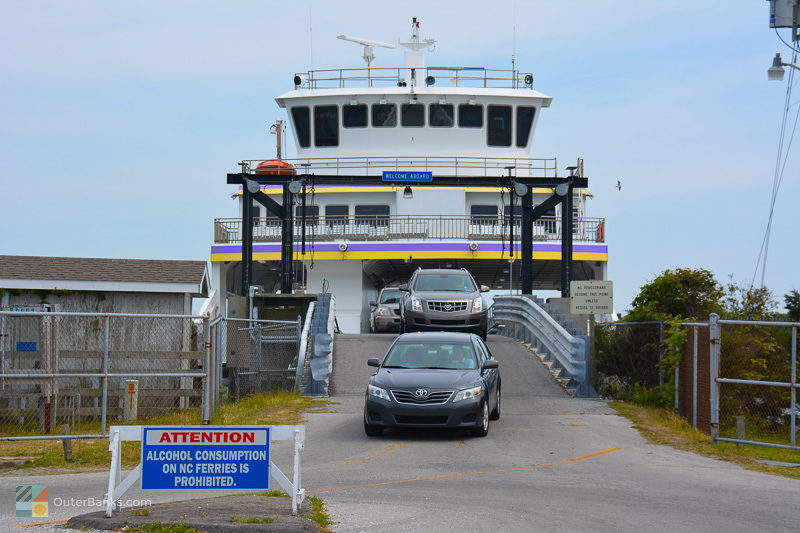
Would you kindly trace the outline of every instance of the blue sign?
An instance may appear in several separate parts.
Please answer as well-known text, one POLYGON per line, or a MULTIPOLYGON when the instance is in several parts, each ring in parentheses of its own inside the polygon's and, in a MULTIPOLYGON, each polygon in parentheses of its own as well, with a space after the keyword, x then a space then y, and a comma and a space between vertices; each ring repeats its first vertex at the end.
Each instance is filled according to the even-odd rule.
POLYGON ((222 426, 172 427, 143 427, 141 485, 142 490, 157 489, 268 489, 270 474, 270 428, 265 426, 246 426, 240 427, 222 426))
POLYGON ((428 171, 413 172, 407 171, 383 171, 382 176, 382 181, 387 182, 431 182, 433 178, 432 172, 428 171))
POLYGON ((16 351, 21 352, 33 352, 37 351, 37 342, 16 342, 16 351))

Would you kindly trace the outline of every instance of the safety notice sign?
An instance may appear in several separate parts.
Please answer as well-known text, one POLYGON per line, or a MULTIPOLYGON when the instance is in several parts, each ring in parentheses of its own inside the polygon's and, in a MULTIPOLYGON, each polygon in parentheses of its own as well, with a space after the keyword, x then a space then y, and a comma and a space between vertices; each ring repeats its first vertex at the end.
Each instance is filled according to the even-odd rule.
POLYGON ((142 457, 141 486, 142 490, 153 489, 268 489, 270 474, 270 428, 265 426, 212 426, 172 427, 144 427, 142 437, 142 457))

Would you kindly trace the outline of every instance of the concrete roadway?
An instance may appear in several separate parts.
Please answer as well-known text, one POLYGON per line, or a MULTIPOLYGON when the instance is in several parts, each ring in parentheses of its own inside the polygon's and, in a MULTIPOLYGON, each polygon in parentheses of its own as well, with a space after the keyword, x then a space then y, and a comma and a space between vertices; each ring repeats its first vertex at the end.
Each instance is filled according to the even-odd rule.
MULTIPOLYGON (((500 363, 503 380, 502 418, 492 423, 487 438, 474 438, 460 432, 393 431, 375 439, 364 436, 362 425, 363 392, 371 369, 364 364, 367 358, 381 356, 394 336, 339 335, 336 340, 336 358, 329 413, 308 414, 307 441, 303 456, 303 487, 324 499, 339 532, 462 531, 482 530, 564 532, 580 531, 637 532, 723 531, 728 532, 800 531, 800 482, 751 471, 670 448, 647 444, 624 418, 619 417, 602 401, 569 398, 526 347, 503 337, 490 337, 489 345, 500 363)), ((101 497, 107 476, 103 473, 57 476, 1 477, 0 523, 10 531, 40 530, 12 528, 32 521, 13 518, 13 491, 16 484, 41 484, 50 487, 50 496, 101 497)), ((163 501, 208 495, 198 493, 131 492, 126 497, 163 501)), ((276 446, 276 463, 289 465, 287 449, 276 446)), ((69 509, 53 509, 48 521, 69 517, 69 509)))

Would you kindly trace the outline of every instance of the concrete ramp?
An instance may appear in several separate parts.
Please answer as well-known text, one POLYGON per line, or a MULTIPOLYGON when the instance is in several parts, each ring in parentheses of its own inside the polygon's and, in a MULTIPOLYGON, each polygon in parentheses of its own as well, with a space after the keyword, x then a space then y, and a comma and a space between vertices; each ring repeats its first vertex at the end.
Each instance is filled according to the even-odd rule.
POLYGON ((330 395, 364 394, 369 378, 374 373, 375 368, 367 366, 366 361, 370 358, 382 359, 392 342, 396 339, 397 335, 393 334, 338 334, 334 336, 333 361, 333 370, 330 391, 330 395))

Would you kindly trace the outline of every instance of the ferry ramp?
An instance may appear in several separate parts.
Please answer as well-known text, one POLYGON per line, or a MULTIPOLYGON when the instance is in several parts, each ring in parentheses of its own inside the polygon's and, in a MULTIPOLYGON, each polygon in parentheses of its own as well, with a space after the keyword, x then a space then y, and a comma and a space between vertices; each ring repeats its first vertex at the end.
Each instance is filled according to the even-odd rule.
MULTIPOLYGON (((566 396, 564 389, 557 383, 547 368, 529 348, 515 340, 497 335, 489 335, 488 346, 499 363, 502 379, 502 391, 504 399, 514 396, 566 396)), ((334 341, 333 371, 330 391, 332 396, 347 395, 363 395, 369 378, 374 372, 374 368, 368 367, 366 361, 370 358, 382 358, 391 344, 397 336, 393 334, 337 334, 334 341)))

